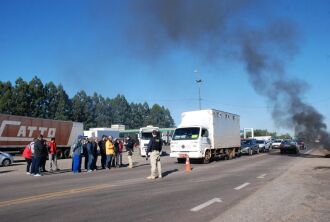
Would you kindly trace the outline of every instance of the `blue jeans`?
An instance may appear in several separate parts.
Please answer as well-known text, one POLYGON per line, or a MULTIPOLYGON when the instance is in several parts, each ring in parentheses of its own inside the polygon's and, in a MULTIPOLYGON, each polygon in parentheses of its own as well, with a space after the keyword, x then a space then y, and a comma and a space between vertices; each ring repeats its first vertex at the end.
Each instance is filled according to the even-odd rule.
POLYGON ((79 168, 81 160, 81 155, 74 154, 73 161, 73 172, 75 173, 79 173, 79 168))
POLYGON ((33 157, 32 159, 32 163, 31 174, 40 174, 40 170, 39 169, 41 161, 41 157, 33 157))
POLYGON ((94 158, 93 154, 89 154, 91 155, 88 155, 88 168, 87 166, 88 170, 94 170, 94 158))
POLYGON ((111 168, 111 164, 113 155, 107 155, 106 164, 106 166, 109 170, 111 168))

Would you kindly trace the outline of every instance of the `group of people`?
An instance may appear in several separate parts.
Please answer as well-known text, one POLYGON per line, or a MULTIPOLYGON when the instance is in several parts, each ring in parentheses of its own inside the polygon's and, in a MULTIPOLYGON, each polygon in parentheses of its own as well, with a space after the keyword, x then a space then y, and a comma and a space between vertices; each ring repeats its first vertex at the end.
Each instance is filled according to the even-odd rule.
POLYGON ((71 150, 72 155, 73 159, 72 166, 72 170, 75 174, 81 172, 81 166, 82 156, 85 156, 85 170, 86 168, 88 173, 98 169, 97 164, 98 155, 100 152, 101 160, 101 169, 111 169, 111 167, 123 167, 122 156, 124 144, 128 152, 128 156, 129 167, 131 168, 133 167, 132 156, 133 149, 135 144, 133 140, 129 137, 126 139, 125 144, 122 140, 118 138, 114 139, 110 136, 108 137, 103 135, 101 140, 99 141, 93 138, 85 138, 82 136, 78 136, 77 141, 72 145, 71 150), (99 146, 99 152, 97 151, 99 146))
MULTIPOLYGON (((93 138, 86 138, 82 136, 78 136, 77 141, 71 146, 72 166, 72 172, 77 173, 81 172, 82 158, 84 156, 85 169, 89 172, 97 170, 97 160, 100 153, 101 158, 101 168, 110 170, 113 167, 123 167, 122 156, 124 146, 126 147, 128 164, 128 168, 133 168, 133 152, 136 145, 135 141, 129 136, 124 141, 118 138, 114 139, 110 136, 103 135, 101 140, 99 141, 93 138)), ((49 168, 51 172, 59 170, 57 163, 57 150, 55 138, 53 138, 48 142, 44 140, 42 134, 39 137, 35 139, 24 148, 23 156, 27 162, 26 173, 35 176, 41 176, 41 172, 47 172, 45 168, 48 155, 49 163, 49 168)), ((146 178, 151 179, 162 178, 160 159, 160 154, 162 150, 162 142, 155 130, 152 133, 153 137, 149 141, 146 158, 148 159, 149 152, 150 154, 151 175, 146 178)))
POLYGON ((57 150, 56 145, 55 138, 50 138, 52 139, 48 142, 44 140, 42 135, 41 135, 37 138, 36 138, 26 146, 23 152, 23 156, 27 162, 26 173, 27 174, 35 176, 41 176, 41 172, 47 172, 46 168, 46 164, 47 158, 48 156, 49 161, 49 165, 50 171, 58 171, 59 169, 57 165, 57 150))

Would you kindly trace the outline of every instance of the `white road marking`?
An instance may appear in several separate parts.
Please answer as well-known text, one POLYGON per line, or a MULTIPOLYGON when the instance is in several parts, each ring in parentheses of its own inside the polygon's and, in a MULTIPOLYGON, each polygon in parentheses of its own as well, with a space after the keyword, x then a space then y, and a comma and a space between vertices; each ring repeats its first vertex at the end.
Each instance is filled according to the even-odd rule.
POLYGON ((264 177, 268 174, 263 174, 257 177, 259 179, 264 179, 264 177))
POLYGON ((238 190, 239 190, 249 185, 251 183, 245 183, 241 185, 233 189, 238 190))
POLYGON ((209 206, 214 203, 220 203, 223 201, 219 198, 214 198, 206 202, 191 209, 190 210, 190 211, 195 212, 196 212, 204 208, 209 206))

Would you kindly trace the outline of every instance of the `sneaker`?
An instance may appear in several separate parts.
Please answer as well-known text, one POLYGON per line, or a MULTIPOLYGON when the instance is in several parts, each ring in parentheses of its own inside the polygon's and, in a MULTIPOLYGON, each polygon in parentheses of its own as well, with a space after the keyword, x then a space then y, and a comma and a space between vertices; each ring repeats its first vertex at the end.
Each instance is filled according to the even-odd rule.
POLYGON ((92 172, 92 170, 88 170, 87 172, 90 173, 88 172, 92 172))
POLYGON ((152 176, 148 176, 147 179, 152 179, 153 180, 157 178, 153 176, 152 176))
POLYGON ((42 175, 40 174, 35 174, 34 176, 38 177, 42 175))
POLYGON ((30 172, 26 172, 26 175, 30 175, 31 173, 30 172))

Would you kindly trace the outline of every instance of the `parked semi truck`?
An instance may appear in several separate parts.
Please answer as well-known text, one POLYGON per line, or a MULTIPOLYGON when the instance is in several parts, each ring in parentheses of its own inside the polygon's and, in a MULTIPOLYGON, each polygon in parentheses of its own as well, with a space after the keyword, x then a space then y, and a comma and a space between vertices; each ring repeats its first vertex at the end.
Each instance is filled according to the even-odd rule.
POLYGON ((223 158, 233 158, 236 154, 240 152, 240 119, 239 115, 234 114, 213 109, 209 109, 203 110, 183 112, 181 116, 181 122, 173 135, 170 148, 171 150, 170 157, 177 158, 178 162, 183 162, 187 156, 193 159, 201 159, 204 163, 208 163, 213 158, 217 156, 223 158))
POLYGON ((53 136, 54 138, 55 136, 58 150, 58 156, 62 158, 67 158, 70 154, 70 148, 79 135, 83 135, 83 123, 78 122, 44 119, 19 116, 11 115, 0 114, 0 150, 12 153, 22 153, 26 145, 39 135, 43 135, 45 139, 49 141, 53 136))
POLYGON ((146 156, 146 152, 149 142, 152 137, 152 134, 153 130, 156 130, 158 134, 158 136, 160 136, 160 132, 159 127, 156 127, 149 125, 148 126, 140 128, 138 138, 139 138, 140 154, 143 158, 144 157, 146 156))

